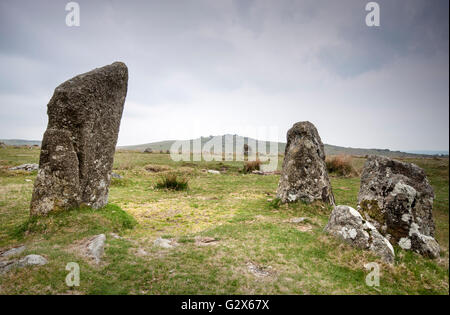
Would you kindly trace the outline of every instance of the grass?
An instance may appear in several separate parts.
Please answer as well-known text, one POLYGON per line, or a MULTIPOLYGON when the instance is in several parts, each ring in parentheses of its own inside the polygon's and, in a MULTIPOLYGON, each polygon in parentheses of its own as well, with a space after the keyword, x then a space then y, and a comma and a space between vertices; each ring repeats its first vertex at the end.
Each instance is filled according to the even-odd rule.
MULTIPOLYGON (((44 266, 18 269, 0 277, 0 294, 342 294, 449 294, 448 247, 449 242, 448 159, 407 159, 424 168, 435 191, 434 214, 436 225, 436 237, 442 248, 441 259, 433 260, 396 248, 396 264, 390 267, 369 252, 355 249, 323 233, 331 208, 321 203, 308 204, 298 203, 283 205, 278 202, 275 195, 279 175, 242 174, 245 161, 173 162, 168 154, 121 151, 116 153, 114 171, 124 178, 115 180, 110 188, 109 205, 103 209, 76 209, 41 218, 29 218, 29 206, 33 184, 36 173, 14 172, 6 169, 11 166, 38 161, 39 149, 8 148, 0 150, 0 251, 24 244, 28 248, 19 257, 33 253, 43 255, 50 263, 44 266), (101 232, 108 236, 103 263, 95 266, 71 249, 78 243, 101 232), (189 190, 154 189, 162 175, 174 173, 189 178, 189 190), (371 261, 379 262, 381 269, 380 288, 368 287, 364 282, 367 272, 363 265, 371 261), (72 261, 80 264, 81 282, 79 287, 70 288, 65 285, 65 265, 72 261), (170 250, 153 247, 153 241, 158 237, 171 238, 180 245, 170 250), (248 262, 268 272, 265 277, 257 277, 247 269, 248 262), (199 237, 210 237, 217 240, 207 245, 199 245, 199 237), (303 224, 289 223, 293 217, 308 217, 303 224), (207 173, 206 169, 221 170, 221 175, 207 173), (111 237, 111 233, 119 234, 120 238, 111 237)), ((345 204, 355 207, 359 188, 359 176, 330 176, 337 204, 345 204)), ((351 164, 360 172, 364 159, 354 157, 351 164)))
POLYGON ((189 180, 186 176, 180 175, 176 173, 170 173, 168 174, 163 174, 157 182, 155 186, 156 188, 161 189, 166 189, 179 191, 182 190, 187 190, 188 188, 188 184, 189 180))

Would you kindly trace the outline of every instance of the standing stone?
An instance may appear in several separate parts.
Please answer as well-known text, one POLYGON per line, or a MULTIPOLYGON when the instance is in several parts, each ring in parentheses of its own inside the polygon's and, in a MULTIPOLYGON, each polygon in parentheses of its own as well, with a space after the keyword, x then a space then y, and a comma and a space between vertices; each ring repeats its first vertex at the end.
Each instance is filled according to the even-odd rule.
POLYGON ((281 175, 277 191, 277 196, 283 203, 288 202, 293 202, 298 200, 302 200, 309 203, 318 200, 334 205, 334 198, 326 167, 325 160, 324 146, 316 128, 311 122, 297 122, 287 133, 287 142, 281 175))
POLYGON ((362 215, 376 226, 375 227, 393 243, 398 245, 404 249, 411 249, 425 256, 432 257, 439 257, 439 246, 434 238, 435 227, 432 212, 434 193, 423 170, 415 164, 398 161, 382 156, 370 156, 365 163, 361 178, 361 185, 358 197, 359 209, 362 215))
POLYGON ((116 62, 110 65, 79 75, 63 83, 55 89, 54 93, 49 103, 47 112, 49 117, 48 126, 43 138, 38 174, 35 184, 31 204, 31 215, 44 215, 50 212, 85 205, 95 208, 99 208, 107 204, 109 187, 114 155, 124 103, 127 91, 128 70, 125 64, 120 62, 116 62))

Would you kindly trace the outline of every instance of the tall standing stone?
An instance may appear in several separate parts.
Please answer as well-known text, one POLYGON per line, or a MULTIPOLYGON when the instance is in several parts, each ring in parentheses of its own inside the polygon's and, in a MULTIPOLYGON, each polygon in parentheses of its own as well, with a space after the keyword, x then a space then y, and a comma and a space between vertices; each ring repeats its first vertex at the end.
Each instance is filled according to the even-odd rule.
POLYGON ((110 65, 79 75, 63 83, 56 88, 48 106, 47 112, 49 119, 47 129, 43 137, 38 174, 35 184, 31 204, 31 215, 43 215, 53 211, 66 209, 83 205, 99 208, 107 204, 109 187, 114 155, 125 98, 127 93, 128 75, 128 70, 125 64, 120 62, 116 62, 110 65))
POLYGON ((393 243, 398 245, 404 249, 409 249, 430 257, 438 257, 440 249, 434 238, 435 226, 432 213, 434 194, 423 169, 414 164, 395 160, 381 156, 370 156, 365 163, 361 177, 361 184, 358 199, 360 213, 393 243))
POLYGON ((309 203, 318 200, 334 205, 334 198, 325 162, 325 157, 324 146, 316 128, 311 122, 297 122, 287 133, 287 142, 281 175, 277 191, 277 196, 283 203, 301 200, 309 203))

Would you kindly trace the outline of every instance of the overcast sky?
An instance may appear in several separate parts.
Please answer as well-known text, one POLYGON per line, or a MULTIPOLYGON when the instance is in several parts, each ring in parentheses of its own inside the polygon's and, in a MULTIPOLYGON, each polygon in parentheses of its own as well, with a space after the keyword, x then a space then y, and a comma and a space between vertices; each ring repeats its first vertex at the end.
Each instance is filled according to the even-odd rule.
POLYGON ((380 27, 368 27, 365 23, 367 1, 355 0, 246 0, 80 1, 80 27, 66 27, 66 1, 0 0, 0 138, 41 139, 47 124, 46 106, 56 86, 76 75, 116 61, 124 61, 129 69, 129 86, 119 137, 119 145, 135 144, 172 139, 183 139, 228 133, 250 136, 252 128, 278 127, 278 135, 267 135, 267 140, 285 140, 286 132, 294 122, 308 120, 316 125, 324 143, 344 146, 401 150, 449 150, 449 0, 380 0, 380 27))

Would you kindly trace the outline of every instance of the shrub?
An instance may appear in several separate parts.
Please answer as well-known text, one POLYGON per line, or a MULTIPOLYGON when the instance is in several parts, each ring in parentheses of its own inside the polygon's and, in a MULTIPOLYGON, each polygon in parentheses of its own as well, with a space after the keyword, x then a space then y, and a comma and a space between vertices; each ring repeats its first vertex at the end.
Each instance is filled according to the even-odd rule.
POLYGON ((357 175, 357 172, 352 163, 352 157, 347 155, 336 155, 338 156, 327 157, 326 160, 326 166, 329 173, 332 173, 338 176, 352 176, 357 175))
POLYGON ((186 190, 188 187, 188 183, 189 179, 187 177, 174 173, 169 173, 161 176, 159 180, 156 185, 156 188, 161 189, 180 190, 186 190))
POLYGON ((255 170, 260 170, 261 161, 258 159, 255 161, 249 161, 244 163, 243 173, 249 173, 255 170))

